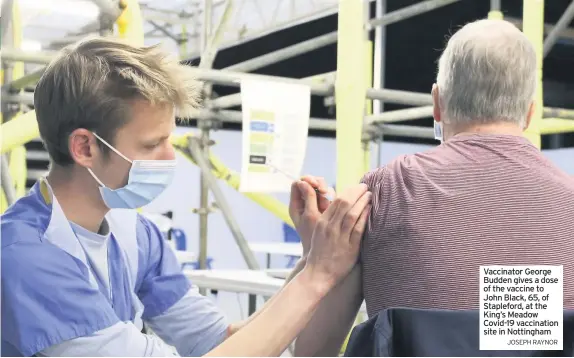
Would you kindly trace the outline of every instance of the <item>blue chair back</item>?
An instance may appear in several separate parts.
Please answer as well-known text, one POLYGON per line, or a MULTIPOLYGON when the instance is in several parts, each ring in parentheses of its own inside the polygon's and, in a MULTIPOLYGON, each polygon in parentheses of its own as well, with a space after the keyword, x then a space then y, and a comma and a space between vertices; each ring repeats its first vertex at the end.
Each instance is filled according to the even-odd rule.
POLYGON ((289 225, 285 223, 282 224, 283 226, 284 242, 299 242, 301 241, 299 236, 297 232, 294 228, 289 225))
POLYGON ((186 237, 185 232, 181 229, 176 228, 172 228, 169 234, 171 239, 175 241, 176 249, 180 251, 186 251, 187 238, 186 237))
POLYGON ((385 309, 365 322, 354 328, 349 339, 345 353, 345 357, 487 357, 574 357, 574 311, 564 311, 563 351, 536 351, 516 350, 486 351, 479 348, 480 335, 479 330, 480 315, 478 310, 432 310, 401 308, 385 309))

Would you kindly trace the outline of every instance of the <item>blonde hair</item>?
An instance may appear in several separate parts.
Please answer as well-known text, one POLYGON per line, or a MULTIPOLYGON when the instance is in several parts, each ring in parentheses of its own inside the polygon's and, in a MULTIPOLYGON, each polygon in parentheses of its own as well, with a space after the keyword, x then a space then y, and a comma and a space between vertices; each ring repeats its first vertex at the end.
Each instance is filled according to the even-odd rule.
POLYGON ((76 129, 83 128, 96 132, 108 142, 113 143, 116 131, 131 119, 130 101, 137 99, 147 100, 153 105, 167 105, 175 107, 177 117, 186 118, 193 116, 198 109, 201 91, 201 83, 195 80, 192 69, 182 64, 155 46, 143 47, 133 46, 119 40, 110 38, 92 38, 64 48, 56 58, 50 63, 35 89, 34 103, 41 136, 53 163, 63 166, 74 164, 69 152, 68 137, 76 129))

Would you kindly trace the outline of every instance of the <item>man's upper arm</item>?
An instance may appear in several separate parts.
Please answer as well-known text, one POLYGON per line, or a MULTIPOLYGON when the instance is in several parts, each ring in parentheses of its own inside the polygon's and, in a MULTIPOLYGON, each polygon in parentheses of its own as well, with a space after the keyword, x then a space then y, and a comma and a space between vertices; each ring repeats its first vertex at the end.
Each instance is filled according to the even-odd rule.
POLYGON ((154 332, 169 344, 175 346, 181 355, 203 355, 222 342, 225 338, 228 325, 224 317, 209 298, 199 294, 184 275, 174 253, 164 240, 161 233, 154 224, 140 216, 138 227, 138 239, 141 252, 138 276, 137 294, 145 307, 143 317, 144 321, 151 327, 154 332))
MULTIPOLYGON (((3 353, 9 355, 20 353, 26 356, 33 355, 51 346, 80 337, 86 336, 120 322, 118 318, 105 297, 89 283, 86 266, 59 248, 49 243, 27 238, 21 241, 13 240, 9 245, 2 247, 1 275, 2 295, 1 320, 3 353)), ((24 228, 19 232, 2 227, 2 235, 38 235, 37 230, 24 228)))

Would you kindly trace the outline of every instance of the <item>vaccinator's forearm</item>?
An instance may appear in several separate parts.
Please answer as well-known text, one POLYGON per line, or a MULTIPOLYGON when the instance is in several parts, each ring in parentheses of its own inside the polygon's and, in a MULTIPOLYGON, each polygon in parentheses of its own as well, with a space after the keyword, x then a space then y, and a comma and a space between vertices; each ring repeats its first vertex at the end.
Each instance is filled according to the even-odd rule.
POLYGON ((330 284, 311 279, 309 272, 304 269, 275 296, 272 302, 268 302, 267 307, 243 327, 205 356, 264 356, 268 357, 279 356, 307 325, 322 299, 331 288, 330 284))

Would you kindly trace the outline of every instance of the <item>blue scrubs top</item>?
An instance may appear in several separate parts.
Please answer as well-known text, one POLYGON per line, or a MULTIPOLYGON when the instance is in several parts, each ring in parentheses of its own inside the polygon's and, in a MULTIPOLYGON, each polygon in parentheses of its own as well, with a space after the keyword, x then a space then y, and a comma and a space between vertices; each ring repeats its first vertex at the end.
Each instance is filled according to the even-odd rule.
POLYGON ((101 282, 93 273, 89 260, 46 181, 42 180, 33 187, 30 194, 16 202, 1 218, 1 329, 1 356, 31 356, 55 345, 82 337, 88 337, 122 322, 133 323, 140 329, 142 321, 158 322, 157 330, 163 334, 163 338, 178 348, 180 354, 202 355, 223 341, 228 326, 223 317, 205 297, 193 294, 192 285, 183 274, 175 256, 154 224, 133 211, 112 211, 106 217, 111 229, 108 251, 109 287, 101 282), (182 328, 185 322, 194 327, 194 322, 202 331, 182 328))

